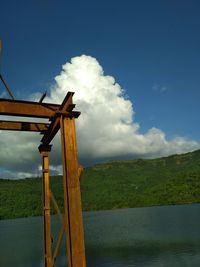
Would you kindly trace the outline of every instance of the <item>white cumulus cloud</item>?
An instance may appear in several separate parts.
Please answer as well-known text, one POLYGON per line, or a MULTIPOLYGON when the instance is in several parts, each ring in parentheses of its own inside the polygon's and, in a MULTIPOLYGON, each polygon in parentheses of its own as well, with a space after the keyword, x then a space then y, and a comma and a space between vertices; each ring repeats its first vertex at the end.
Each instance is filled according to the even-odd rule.
POLYGON ((165 134, 162 130, 155 128, 150 129, 147 133, 141 135, 139 125, 134 118, 134 110, 132 102, 124 96, 124 91, 112 76, 105 75, 103 69, 97 60, 90 56, 83 55, 79 57, 72 58, 71 62, 64 65, 60 74, 55 77, 56 83, 52 90, 48 100, 60 103, 68 90, 75 91, 74 100, 82 114, 80 118, 77 122, 79 152, 81 157, 92 158, 92 159, 130 156, 135 157, 153 157, 172 154, 173 153, 180 153, 190 151, 199 148, 199 143, 192 140, 188 140, 182 137, 177 137, 171 140, 167 140, 165 134))
MULTIPOLYGON (((105 75, 103 69, 97 60, 90 56, 83 55, 81 56, 72 58, 71 61, 62 66, 62 70, 60 74, 55 77, 55 83, 51 88, 49 97, 45 98, 45 102, 62 103, 67 91, 75 91, 74 102, 76 105, 76 109, 81 111, 81 116, 76 120, 79 155, 80 159, 85 162, 118 158, 137 157, 152 158, 177 153, 182 153, 198 149, 200 145, 198 142, 181 137, 177 137, 168 141, 165 134, 162 130, 155 128, 149 129, 145 134, 141 134, 139 124, 135 121, 133 104, 125 95, 124 91, 112 76, 105 75)), ((5 169, 0 172, 5 173, 9 168, 20 177, 29 173, 36 173, 40 168, 40 158, 37 151, 37 147, 41 137, 28 133, 21 133, 16 135, 0 132, 0 160, 1 164, 5 169)), ((56 138, 51 155, 52 165, 52 170, 61 172, 60 162, 59 138, 56 138)))

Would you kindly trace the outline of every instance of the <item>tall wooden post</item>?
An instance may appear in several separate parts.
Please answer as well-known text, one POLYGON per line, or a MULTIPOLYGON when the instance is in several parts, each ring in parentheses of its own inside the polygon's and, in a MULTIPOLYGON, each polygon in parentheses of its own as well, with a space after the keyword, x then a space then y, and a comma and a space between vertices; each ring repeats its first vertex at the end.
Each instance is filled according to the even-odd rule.
POLYGON ((44 266, 47 267, 52 267, 52 263, 51 238, 51 220, 50 215, 51 217, 50 210, 50 195, 49 174, 49 153, 51 149, 51 145, 39 145, 39 150, 42 156, 42 170, 43 190, 43 221, 44 249, 44 266))
POLYGON ((79 169, 77 155, 76 135, 75 130, 75 122, 74 118, 68 118, 61 115, 60 120, 62 149, 63 171, 64 193, 64 202, 65 214, 67 241, 68 267, 86 267, 84 237, 83 220, 82 215, 81 198, 79 178, 79 169))

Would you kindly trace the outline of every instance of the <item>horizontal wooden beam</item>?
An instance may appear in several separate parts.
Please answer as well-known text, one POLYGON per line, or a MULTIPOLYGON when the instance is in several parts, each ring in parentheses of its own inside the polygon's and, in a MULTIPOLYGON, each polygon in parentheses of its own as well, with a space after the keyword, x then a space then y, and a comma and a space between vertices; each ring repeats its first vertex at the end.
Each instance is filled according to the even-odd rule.
POLYGON ((12 100, 6 99, 0 99, 0 115, 18 116, 29 117, 46 118, 50 118, 54 116, 56 111, 60 109, 60 105, 47 103, 41 103, 29 101, 12 100))
MULTIPOLYGON (((41 141, 42 143, 46 145, 50 144, 50 143, 59 130, 60 128, 60 115, 61 117, 62 113, 66 113, 65 114, 64 116, 69 117, 73 116, 73 109, 75 106, 73 103, 72 98, 74 93, 72 92, 68 92, 64 100, 59 109, 55 114, 55 116, 52 121, 49 127, 47 133, 46 131, 41 141)), ((74 117, 78 117, 80 114, 80 112, 74 112, 77 115, 74 117)))
POLYGON ((0 130, 4 130, 19 131, 26 131, 39 132, 43 133, 48 130, 49 124, 47 123, 42 123, 30 122, 12 121, 0 121, 0 130))

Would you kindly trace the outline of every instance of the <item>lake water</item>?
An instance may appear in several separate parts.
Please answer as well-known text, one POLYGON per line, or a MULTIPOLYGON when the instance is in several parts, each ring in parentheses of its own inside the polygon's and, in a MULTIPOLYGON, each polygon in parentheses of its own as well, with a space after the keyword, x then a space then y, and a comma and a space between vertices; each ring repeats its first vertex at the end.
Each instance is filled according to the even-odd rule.
MULTIPOLYGON (((195 267, 200 266, 200 204, 171 206, 145 208, 125 209, 111 211, 89 212, 84 213, 85 239, 86 243, 87 265, 89 267, 161 267, 195 267)), ((43 255, 42 248, 42 218, 39 217, 21 219, 0 221, 0 267, 43 267, 42 257, 43 255)), ((56 266, 61 267, 67 266, 64 246, 63 244, 56 266)), ((54 232, 59 232, 59 222, 54 215, 52 226, 54 232)))

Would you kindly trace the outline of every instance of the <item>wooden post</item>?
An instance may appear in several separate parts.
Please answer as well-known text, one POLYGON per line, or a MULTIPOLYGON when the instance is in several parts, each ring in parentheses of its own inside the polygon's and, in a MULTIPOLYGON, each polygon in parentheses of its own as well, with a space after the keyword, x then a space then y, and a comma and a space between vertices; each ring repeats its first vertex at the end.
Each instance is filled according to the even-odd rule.
POLYGON ((42 170, 43 190, 43 225, 44 245, 44 266, 47 267, 52 267, 52 259, 51 242, 52 244, 51 237, 51 220, 50 215, 51 217, 50 210, 50 195, 49 174, 49 153, 51 149, 51 145, 39 145, 39 150, 42 156, 42 170))
POLYGON ((62 149, 63 171, 64 193, 64 203, 65 213, 67 241, 68 267, 86 267, 84 236, 83 222, 82 213, 81 198, 79 178, 79 169, 77 155, 76 137, 75 128, 75 122, 74 118, 68 118, 61 115, 60 120, 62 149))

